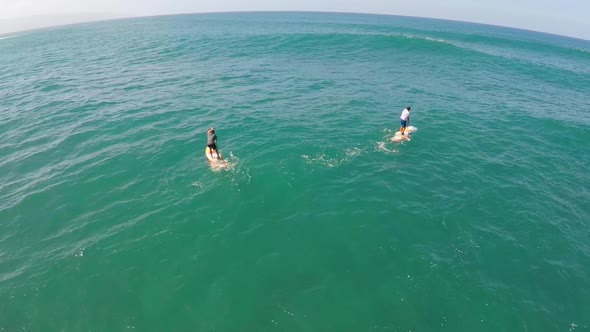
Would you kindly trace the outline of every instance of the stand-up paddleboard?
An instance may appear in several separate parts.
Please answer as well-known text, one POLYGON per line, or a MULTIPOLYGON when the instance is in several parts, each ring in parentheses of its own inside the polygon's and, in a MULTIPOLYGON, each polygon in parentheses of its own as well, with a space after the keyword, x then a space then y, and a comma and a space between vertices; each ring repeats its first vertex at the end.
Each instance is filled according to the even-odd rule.
POLYGON ((218 167, 223 167, 227 165, 228 164, 226 160, 225 160, 219 155, 217 151, 214 151, 212 154, 209 147, 206 147, 205 154, 211 165, 218 167))
POLYGON ((397 131, 391 139, 394 142, 400 142, 406 140, 410 141, 410 137, 416 130, 417 132, 417 128, 413 126, 408 126, 405 131, 405 135, 402 135, 400 131, 397 131))

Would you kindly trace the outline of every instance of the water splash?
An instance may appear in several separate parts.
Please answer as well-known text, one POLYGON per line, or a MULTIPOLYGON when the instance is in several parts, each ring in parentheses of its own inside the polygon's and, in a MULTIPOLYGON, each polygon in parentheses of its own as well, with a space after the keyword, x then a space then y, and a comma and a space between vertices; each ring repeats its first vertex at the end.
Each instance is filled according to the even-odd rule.
POLYGON ((315 156, 301 155, 301 156, 308 164, 325 166, 329 168, 334 168, 350 162, 353 159, 361 155, 363 151, 357 147, 344 149, 342 156, 332 156, 324 152, 321 153, 315 156))

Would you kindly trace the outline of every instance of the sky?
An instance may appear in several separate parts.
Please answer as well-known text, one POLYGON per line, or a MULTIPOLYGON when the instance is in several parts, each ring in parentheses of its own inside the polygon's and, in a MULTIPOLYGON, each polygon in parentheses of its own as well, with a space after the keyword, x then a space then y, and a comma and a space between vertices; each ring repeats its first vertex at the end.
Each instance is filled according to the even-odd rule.
POLYGON ((0 33, 79 22, 112 18, 188 13, 232 11, 323 11, 386 14, 438 18, 481 23, 521 28, 581 38, 590 40, 590 0, 0 0, 0 33))

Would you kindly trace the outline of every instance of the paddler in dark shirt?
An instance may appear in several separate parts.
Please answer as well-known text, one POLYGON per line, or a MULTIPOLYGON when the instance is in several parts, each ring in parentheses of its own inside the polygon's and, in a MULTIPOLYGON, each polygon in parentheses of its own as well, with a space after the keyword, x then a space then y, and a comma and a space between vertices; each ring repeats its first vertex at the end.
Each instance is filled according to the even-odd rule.
POLYGON ((215 151, 219 159, 222 159, 216 145, 217 143, 217 136, 216 136, 214 128, 210 128, 207 133, 207 147, 209 147, 211 158, 215 158, 213 156, 213 152, 215 151))

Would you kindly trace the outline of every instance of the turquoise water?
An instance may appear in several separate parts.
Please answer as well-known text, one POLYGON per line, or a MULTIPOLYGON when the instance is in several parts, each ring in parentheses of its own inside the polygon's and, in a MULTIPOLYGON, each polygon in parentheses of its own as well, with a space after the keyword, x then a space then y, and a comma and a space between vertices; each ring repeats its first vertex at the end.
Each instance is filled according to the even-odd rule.
POLYGON ((102 22, 17 34, 0 40, 0 329, 9 331, 590 331, 590 42, 504 28, 412 18, 340 14, 252 13, 173 16, 102 22), (220 150, 232 163, 227 170, 211 170, 205 158, 206 129, 216 126, 220 150), (404 106, 413 105, 412 125, 419 128, 410 141, 398 145, 390 141, 404 106))

